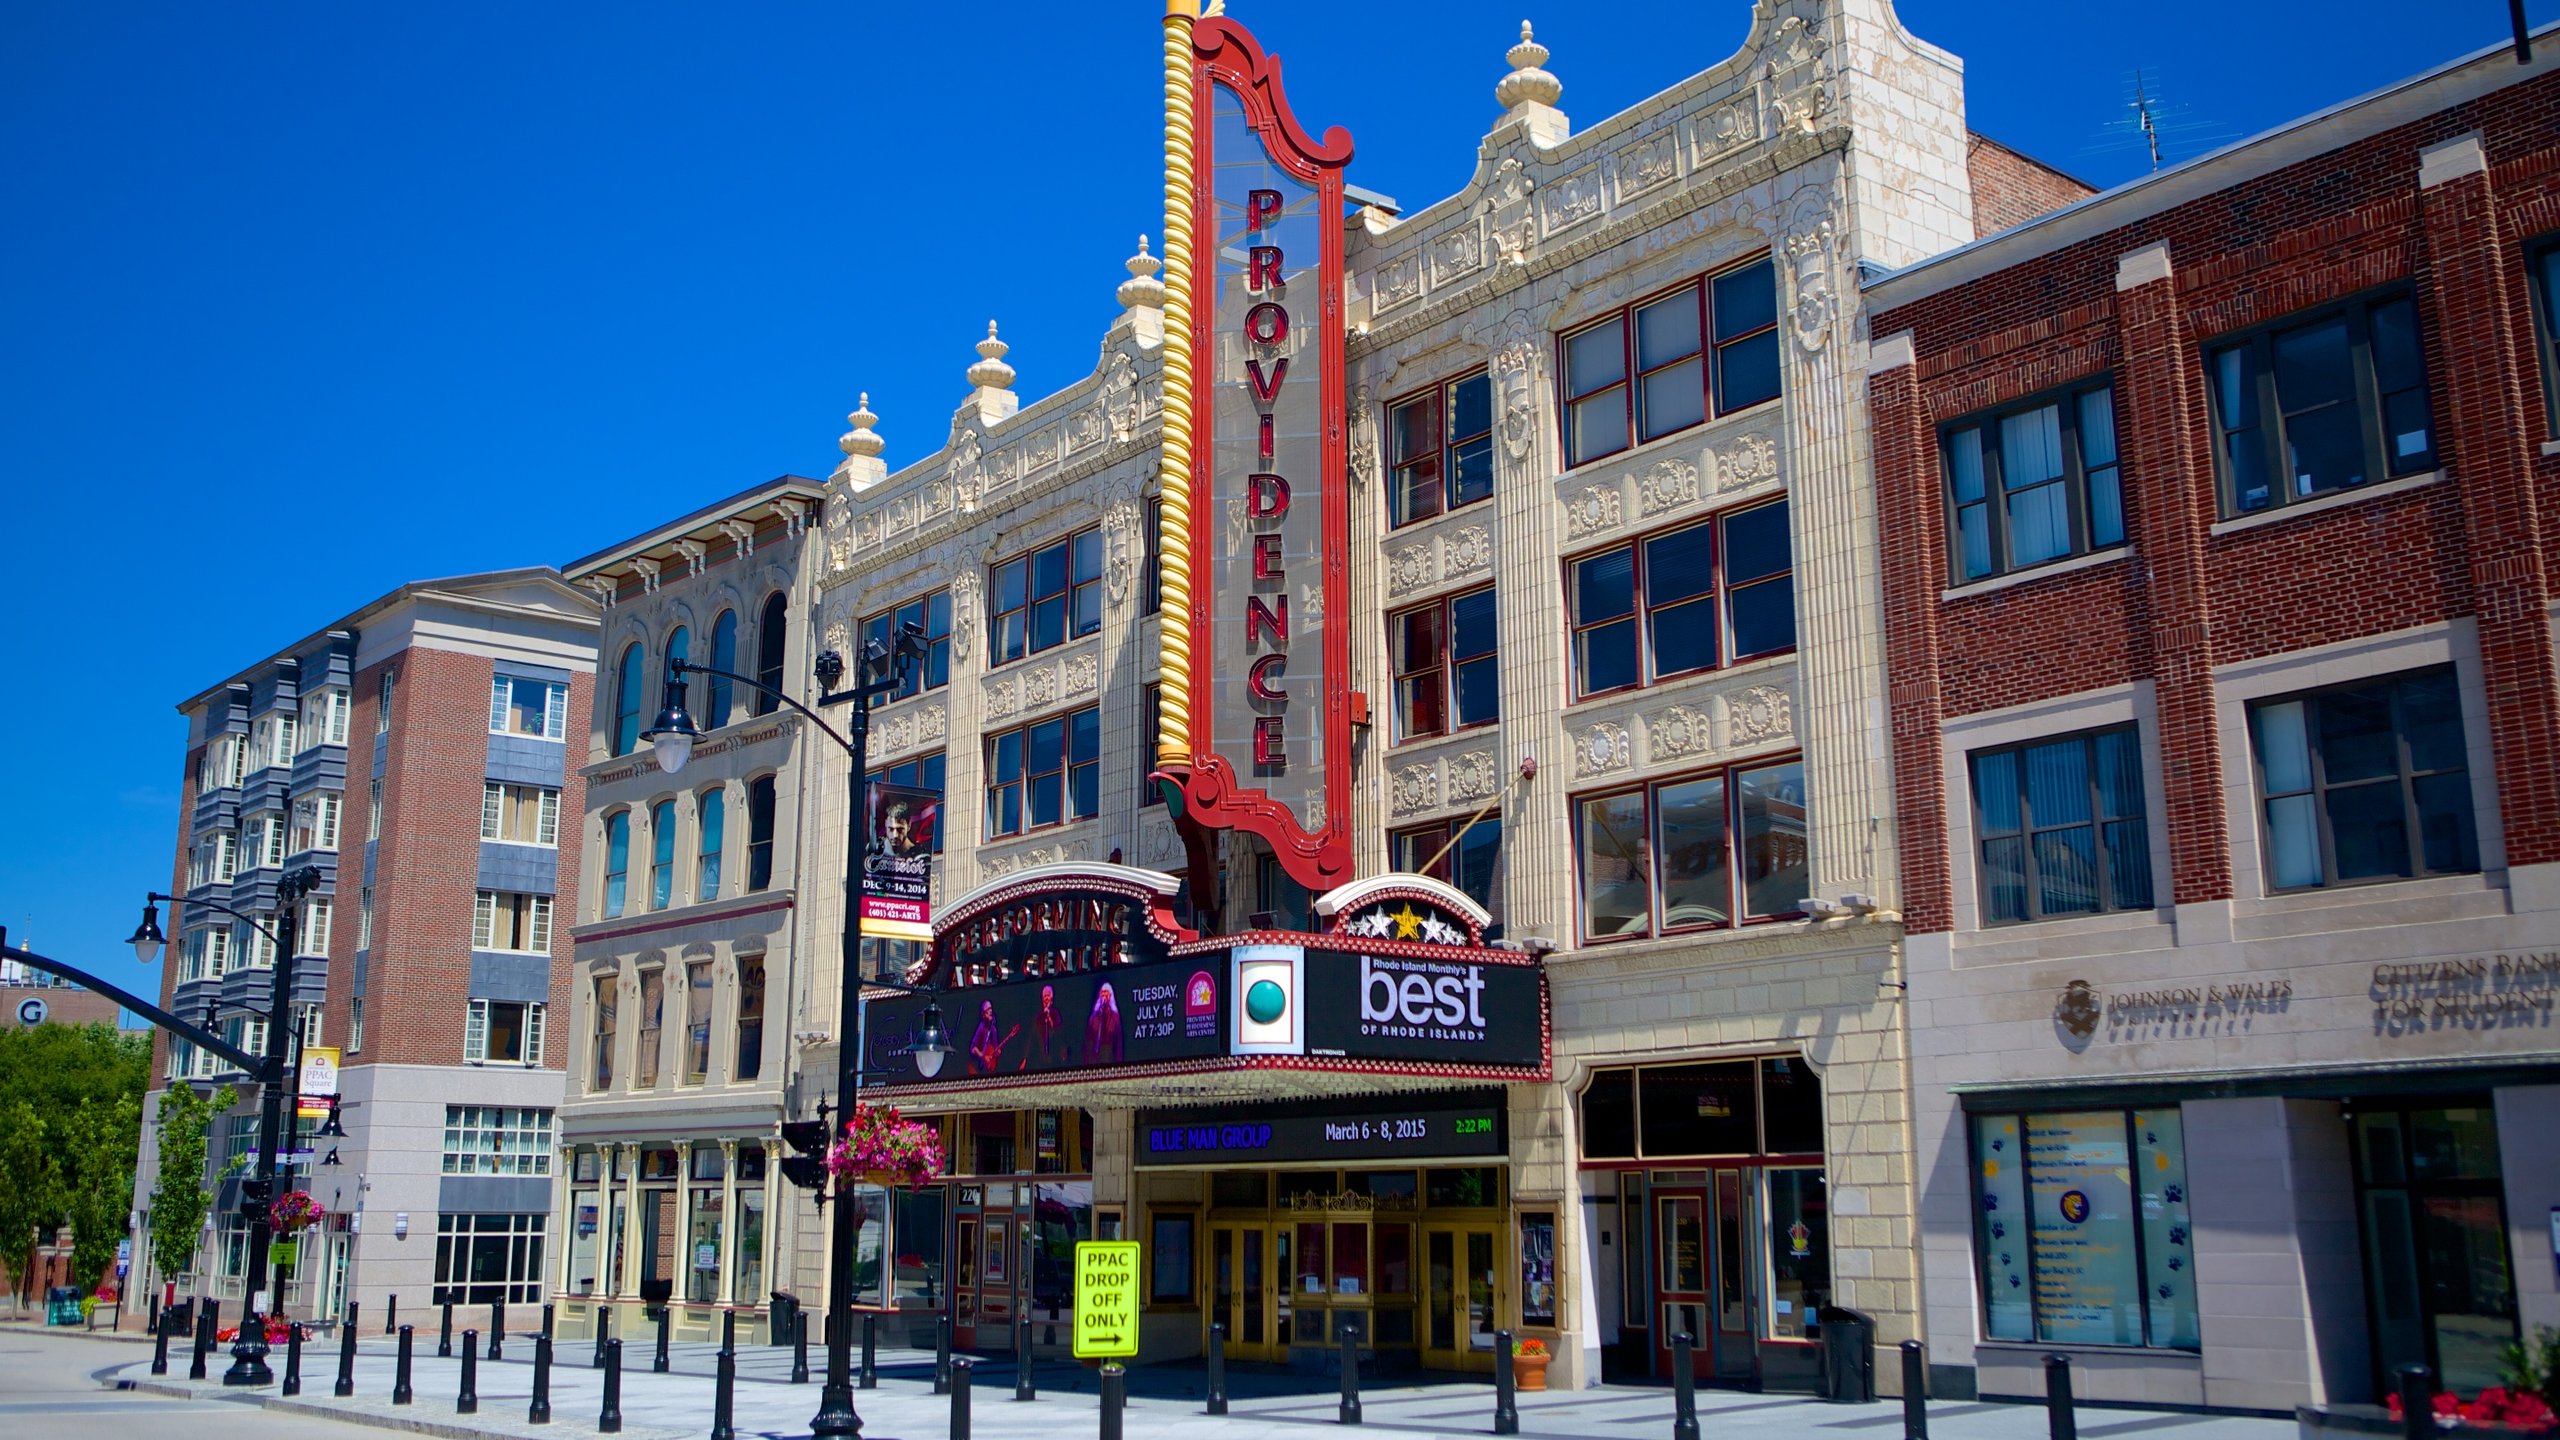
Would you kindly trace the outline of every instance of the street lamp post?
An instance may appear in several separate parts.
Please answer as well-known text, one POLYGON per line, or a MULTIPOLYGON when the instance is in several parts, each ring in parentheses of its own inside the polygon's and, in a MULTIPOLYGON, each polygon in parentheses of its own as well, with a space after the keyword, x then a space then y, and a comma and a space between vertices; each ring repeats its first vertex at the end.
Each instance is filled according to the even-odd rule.
MULTIPOLYGON (((846 673, 844 658, 832 649, 817 656, 814 668, 821 687, 818 705, 853 704, 849 734, 840 734, 807 705, 754 678, 671 657, 667 668, 662 712, 644 736, 664 772, 680 771, 701 735, 686 707, 686 675, 701 674, 746 684, 792 708, 846 751, 851 762, 840 955, 837 1094, 849 1103, 859 1086, 862 977, 859 964, 862 836, 870 713, 874 701, 901 688, 908 667, 923 656, 923 627, 913 622, 901 627, 894 648, 876 639, 864 643, 853 685, 840 693, 833 688, 846 673)), ((850 1318, 858 1240, 858 1214, 840 1198, 831 1218, 826 1373, 819 1409, 810 1422, 815 1437, 859 1437, 862 1425, 852 1399, 850 1318)), ((919 1065, 937 1068, 947 1046, 927 1057, 919 1046, 919 1065)), ((928 1014, 928 1035, 939 1029, 928 1014)))
POLYGON ((166 941, 157 922, 156 904, 191 904, 233 916, 267 937, 276 947, 260 1083, 259 1171, 241 1182, 241 1205, 250 1232, 244 1306, 232 1352, 233 1362, 222 1378, 225 1386, 263 1386, 274 1383, 265 1333, 265 1309, 260 1304, 270 1278, 268 1249, 272 1239, 271 1205, 280 1175, 280 1146, 292 1020, 291 993, 299 935, 299 904, 323 882, 319 870, 307 866, 288 871, 278 880, 274 930, 247 914, 217 901, 184 901, 157 893, 148 894, 142 923, 131 940, 138 958, 148 963, 166 941))

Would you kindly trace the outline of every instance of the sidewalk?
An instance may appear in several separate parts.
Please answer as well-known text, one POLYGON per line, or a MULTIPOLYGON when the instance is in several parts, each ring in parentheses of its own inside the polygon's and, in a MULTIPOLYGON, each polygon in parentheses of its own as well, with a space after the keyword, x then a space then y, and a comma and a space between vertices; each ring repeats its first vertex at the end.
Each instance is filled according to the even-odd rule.
MULTIPOLYGON (((509 1337, 502 1360, 477 1364, 478 1414, 456 1415, 459 1359, 435 1359, 433 1336, 423 1336, 413 1362, 414 1404, 392 1407, 393 1345, 377 1336, 360 1341, 353 1399, 333 1399, 336 1347, 306 1347, 302 1396, 290 1401, 262 1392, 273 1408, 447 1436, 559 1437, 596 1435, 603 1375, 590 1367, 592 1342, 569 1342, 556 1357, 552 1380, 553 1424, 527 1424, 533 1337, 509 1337)), ((1303 1378, 1257 1377, 1256 1392, 1286 1385, 1293 1393, 1235 1393, 1228 1418, 1208 1417, 1188 1390, 1202 1375, 1185 1366, 1136 1369, 1123 1427, 1127 1440, 1270 1440, 1274 1427, 1337 1426, 1336 1393, 1305 1393, 1303 1378)), ((1074 1440, 1099 1434, 1094 1372, 1066 1364, 1037 1366, 1038 1401, 1015 1403, 1009 1362, 976 1366, 972 1400, 972 1440, 1074 1440)), ((1802 1398, 1709 1391, 1698 1396, 1701 1431, 1711 1436, 1767 1440, 1899 1440, 1900 1404, 1834 1405, 1802 1398)), ((694 1440, 710 1430, 714 1395, 710 1345, 671 1346, 671 1374, 650 1373, 650 1347, 626 1345, 622 1410, 627 1440, 694 1440)), ((1668 1440, 1674 1409, 1669 1390, 1606 1387, 1519 1396, 1520 1433, 1531 1440, 1668 1440)), ((1492 1388, 1479 1380, 1363 1388, 1363 1428, 1404 1437, 1481 1436, 1491 1431, 1492 1388)), ((950 1400, 930 1393, 931 1355, 924 1351, 883 1351, 880 1389, 854 1392, 866 1440, 940 1440, 949 1434, 950 1400)), ((759 1347, 741 1351, 733 1421, 739 1437, 806 1435, 819 1395, 823 1358, 813 1354, 813 1383, 788 1385, 789 1351, 759 1347)), ((2091 1408, 2078 1416, 2084 1440, 2292 1440, 2291 1421, 2091 1408)), ((2043 1440, 2047 1417, 2034 1406, 1952 1402, 1929 1407, 1932 1440, 2043 1440)), ((119 1387, 192 1398, 247 1397, 218 1385, 222 1356, 209 1359, 209 1380, 188 1382, 186 1352, 174 1350, 168 1377, 151 1377, 146 1360, 115 1367, 100 1378, 119 1387)))

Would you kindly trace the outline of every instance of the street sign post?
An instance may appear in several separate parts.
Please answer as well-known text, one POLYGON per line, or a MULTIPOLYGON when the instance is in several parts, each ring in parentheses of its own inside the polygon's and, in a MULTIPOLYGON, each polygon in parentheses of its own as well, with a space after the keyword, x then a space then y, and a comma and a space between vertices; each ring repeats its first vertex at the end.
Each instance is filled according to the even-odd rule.
POLYGON ((1075 1271, 1073 1353, 1078 1358, 1133 1358, 1138 1354, 1140 1245, 1137 1241, 1082 1241, 1075 1245, 1075 1271))

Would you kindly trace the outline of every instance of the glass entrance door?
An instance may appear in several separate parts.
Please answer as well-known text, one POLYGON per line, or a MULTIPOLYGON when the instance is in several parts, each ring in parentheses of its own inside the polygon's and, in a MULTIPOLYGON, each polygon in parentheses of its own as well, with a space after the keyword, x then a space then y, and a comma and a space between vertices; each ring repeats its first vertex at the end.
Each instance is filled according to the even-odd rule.
POLYGON ((1265 1224, 1220 1224, 1210 1226, 1211 1294, 1210 1321, 1226 1325, 1228 1355, 1234 1359, 1254 1361, 1285 1360, 1285 1340, 1279 1332, 1269 1252, 1270 1230, 1265 1224))
POLYGON ((1487 1371, 1493 1368, 1494 1333, 1499 1324, 1503 1292, 1497 1231, 1490 1226, 1425 1226, 1422 1358, 1427 1367, 1487 1371))
POLYGON ((1656 1348, 1655 1373, 1671 1376, 1675 1335, 1688 1334, 1693 1340, 1692 1377, 1710 1380, 1714 1374, 1716 1342, 1710 1291, 1711 1275, 1708 1254, 1708 1227, 1713 1195, 1707 1190, 1655 1188, 1652 1193, 1653 1249, 1657 1259, 1654 1276, 1655 1312, 1651 1334, 1656 1348))
POLYGON ((1671 1375, 1673 1336, 1686 1332, 1693 1337, 1692 1372, 1695 1380, 1747 1386, 1760 1379, 1756 1310, 1758 1287, 1746 1238, 1754 1233, 1752 1170, 1721 1169, 1693 1173, 1702 1185, 1652 1188, 1653 1316, 1654 1374, 1671 1375))
POLYGON ((2430 1366, 2446 1389, 2468 1392, 2500 1382, 2499 1353, 2518 1336, 2517 1304, 2505 1222, 2501 1162, 2493 1107, 2486 1096, 2471 1101, 2436 1099, 2403 1107, 2386 1102, 2358 1102, 2354 1122, 2369 1312, 2378 1374, 2412 1362, 2430 1366))

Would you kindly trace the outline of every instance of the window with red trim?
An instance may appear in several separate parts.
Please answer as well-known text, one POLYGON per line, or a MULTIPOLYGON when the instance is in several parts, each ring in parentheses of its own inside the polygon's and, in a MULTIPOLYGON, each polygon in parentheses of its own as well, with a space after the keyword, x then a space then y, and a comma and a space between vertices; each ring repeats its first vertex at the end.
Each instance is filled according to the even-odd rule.
POLYGON ((995 565, 991 571, 990 665, 1000 665, 1100 630, 1102 547, 1100 529, 1089 529, 995 565))
POLYGON ((1481 370, 1388 405, 1391 525, 1401 526, 1487 499, 1492 495, 1492 411, 1489 374, 1481 370))
POLYGON ((1090 818, 1098 814, 1099 707, 1088 707, 998 734, 987 740, 986 835, 992 839, 1090 818))
POLYGON ((1765 256, 1714 275, 1693 280, 1594 320, 1564 335, 1562 373, 1565 464, 1576 466, 1770 400, 1780 393, 1774 266, 1765 256))
POLYGON ((1493 722, 1499 718, 1499 677, 1496 659, 1495 591, 1488 587, 1396 613, 1389 620, 1390 646, 1396 679, 1395 698, 1398 740, 1414 739, 1493 722))
POLYGON ((1784 498, 1610 547, 1566 562, 1576 699, 1647 684, 1794 648, 1795 634, 1789 505, 1784 498))
POLYGON ((1808 829, 1801 759, 1769 764, 1745 765, 1652 783, 1640 788, 1574 798, 1572 802, 1580 883, 1581 935, 1596 941, 1733 925, 1737 914, 1747 920, 1799 914, 1809 883, 1808 829))

